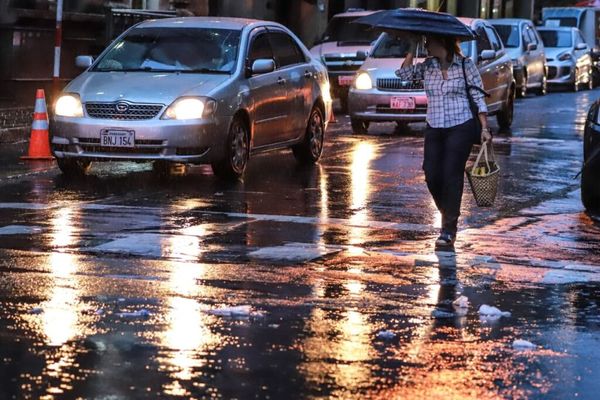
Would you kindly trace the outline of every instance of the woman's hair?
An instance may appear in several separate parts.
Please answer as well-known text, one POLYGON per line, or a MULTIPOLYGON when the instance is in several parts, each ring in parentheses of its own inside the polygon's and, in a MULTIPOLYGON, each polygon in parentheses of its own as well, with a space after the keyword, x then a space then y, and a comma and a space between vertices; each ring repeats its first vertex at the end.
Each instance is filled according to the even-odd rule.
POLYGON ((442 44, 442 46, 448 53, 447 57, 447 61, 451 63, 455 55, 458 55, 464 58, 460 44, 460 40, 456 38, 447 36, 433 36, 432 38, 442 44))

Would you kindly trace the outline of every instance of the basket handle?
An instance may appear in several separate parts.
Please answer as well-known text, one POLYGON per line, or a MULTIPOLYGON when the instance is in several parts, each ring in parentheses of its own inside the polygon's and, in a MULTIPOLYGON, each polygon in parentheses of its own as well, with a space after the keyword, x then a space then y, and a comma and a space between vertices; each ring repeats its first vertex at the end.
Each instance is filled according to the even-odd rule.
MULTIPOLYGON (((474 164, 473 165, 471 172, 478 166, 483 155, 484 158, 489 172, 491 169, 489 161, 488 151, 487 147, 488 143, 487 141, 482 144, 482 145, 479 153, 474 164)), ((493 148, 492 150, 492 155, 493 153, 493 148)))

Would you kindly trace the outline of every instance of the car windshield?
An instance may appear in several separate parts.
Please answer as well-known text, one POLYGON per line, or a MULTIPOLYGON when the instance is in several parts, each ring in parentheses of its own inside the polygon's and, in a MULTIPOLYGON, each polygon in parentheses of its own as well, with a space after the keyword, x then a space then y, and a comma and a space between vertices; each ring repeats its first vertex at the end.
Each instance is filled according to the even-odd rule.
POLYGON ((510 48, 516 48, 520 46, 520 40, 519 29, 517 25, 502 25, 494 24, 494 26, 504 44, 505 47, 510 48))
POLYGON ((235 68, 239 45, 240 35, 240 30, 197 28, 138 28, 132 30, 112 45, 108 52, 100 59, 93 70, 98 72, 113 71, 128 71, 203 73, 217 73, 230 74, 235 68))
POLYGON ((572 36, 570 31, 543 30, 539 32, 545 47, 563 48, 567 48, 572 46, 572 36))
MULTIPOLYGON (((378 43, 373 51, 372 56, 374 58, 402 58, 406 57, 407 52, 409 48, 409 43, 399 37, 392 36, 386 33, 378 43)), ((426 55, 424 52, 419 54, 419 57, 425 57, 426 55)))
POLYGON ((337 42, 341 45, 345 44, 350 45, 356 44, 359 45, 368 45, 377 39, 381 32, 374 29, 366 25, 351 23, 359 17, 334 17, 329 23, 323 36, 321 42, 337 42))

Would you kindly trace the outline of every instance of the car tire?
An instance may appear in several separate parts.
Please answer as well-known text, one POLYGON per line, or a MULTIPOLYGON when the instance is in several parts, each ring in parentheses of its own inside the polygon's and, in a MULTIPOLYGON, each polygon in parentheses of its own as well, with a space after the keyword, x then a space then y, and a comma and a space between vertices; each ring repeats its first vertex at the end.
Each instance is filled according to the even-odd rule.
POLYGON ((527 95, 527 74, 525 70, 522 75, 521 84, 521 85, 518 91, 518 97, 521 98, 525 98, 527 95))
POLYGON ((316 163, 321 157, 323 149, 325 132, 325 124, 322 110, 318 106, 314 106, 310 113, 303 141, 299 144, 292 147, 293 154, 299 163, 308 165, 316 163))
POLYGON ((237 114, 233 119, 230 125, 225 145, 224 155, 223 158, 211 164, 214 175, 221 179, 230 181, 237 180, 242 176, 246 168, 249 158, 250 151, 249 132, 247 125, 241 117, 237 114))
POLYGON ((82 177, 88 174, 91 168, 91 161, 80 160, 68 158, 57 158, 57 164, 63 175, 70 177, 82 177))
POLYGON ((512 125, 514 113, 514 92, 511 92, 507 101, 501 111, 497 115, 497 121, 500 128, 504 130, 509 129, 512 125))
POLYGON ((358 119, 351 118, 351 124, 352 130, 354 134, 364 135, 368 134, 368 130, 371 122, 367 121, 358 119))
POLYGON ((548 91, 547 75, 544 74, 542 80, 540 88, 537 90, 537 94, 541 96, 543 96, 547 95, 548 91))
POLYGON ((591 212, 596 213, 600 212, 600 180, 593 178, 595 178, 589 168, 585 168, 582 172, 581 179, 581 199, 583 204, 586 209, 591 212))

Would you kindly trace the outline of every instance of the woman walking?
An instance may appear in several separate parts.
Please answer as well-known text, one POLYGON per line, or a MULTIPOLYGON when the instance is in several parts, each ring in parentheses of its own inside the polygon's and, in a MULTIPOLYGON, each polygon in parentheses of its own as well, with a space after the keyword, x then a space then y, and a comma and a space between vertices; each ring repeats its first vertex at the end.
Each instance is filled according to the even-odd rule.
POLYGON ((428 102, 423 164, 427 185, 435 203, 442 216, 442 228, 436 243, 437 247, 451 247, 455 243, 464 183, 464 172, 473 144, 491 140, 491 133, 488 127, 486 106, 483 92, 473 88, 483 88, 481 77, 473 61, 463 56, 460 47, 460 43, 456 38, 427 36, 426 47, 429 57, 423 62, 413 66, 414 59, 419 38, 411 40, 411 46, 403 65, 395 74, 403 80, 423 80, 428 102), (472 87, 470 93, 478 108, 478 121, 475 120, 469 104, 467 87, 472 87))

